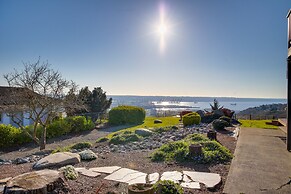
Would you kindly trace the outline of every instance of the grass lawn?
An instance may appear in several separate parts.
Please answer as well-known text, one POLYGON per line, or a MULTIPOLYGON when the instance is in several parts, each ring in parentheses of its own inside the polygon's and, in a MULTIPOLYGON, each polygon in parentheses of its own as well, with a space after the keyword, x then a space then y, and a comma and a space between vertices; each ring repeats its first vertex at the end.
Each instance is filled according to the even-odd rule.
POLYGON ((106 137, 110 139, 115 133, 119 133, 125 131, 134 131, 138 128, 158 128, 170 126, 178 125, 180 121, 178 120, 181 118, 175 117, 146 117, 144 123, 142 124, 127 128, 122 129, 116 132, 110 134, 106 137), (154 124, 154 120, 156 120, 157 119, 162 121, 162 123, 154 124))
POLYGON ((272 129, 278 129, 278 126, 270 125, 266 124, 266 122, 271 122, 271 120, 238 120, 242 123, 241 127, 248 127, 257 128, 272 129))

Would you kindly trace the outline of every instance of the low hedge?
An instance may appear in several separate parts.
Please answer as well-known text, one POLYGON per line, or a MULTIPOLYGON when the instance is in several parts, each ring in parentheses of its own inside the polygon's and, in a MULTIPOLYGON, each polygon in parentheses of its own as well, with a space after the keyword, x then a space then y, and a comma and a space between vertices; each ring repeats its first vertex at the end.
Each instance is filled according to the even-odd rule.
POLYGON ((143 122, 145 118, 146 114, 145 110, 143 108, 134 106, 120 106, 112 108, 109 112, 109 123, 113 125, 132 124, 139 124, 143 122))
POLYGON ((201 116, 197 113, 195 112, 191 112, 193 113, 189 113, 183 116, 182 119, 184 126, 187 126, 195 124, 200 124, 201 120, 201 116))
MULTIPOLYGON (((62 118, 54 121, 50 124, 47 127, 47 139, 64 135, 72 132, 76 132, 93 129, 95 126, 91 119, 86 119, 86 117, 82 116, 75 116, 77 117, 72 117, 62 118)), ((8 147, 12 146, 19 145, 30 142, 32 142, 31 138, 23 131, 20 129, 16 127, 9 125, 0 124, 0 148, 8 147)), ((37 128, 37 135, 40 139, 43 128, 40 125, 37 128)), ((33 131, 32 126, 27 126, 25 129, 29 131, 33 131)))

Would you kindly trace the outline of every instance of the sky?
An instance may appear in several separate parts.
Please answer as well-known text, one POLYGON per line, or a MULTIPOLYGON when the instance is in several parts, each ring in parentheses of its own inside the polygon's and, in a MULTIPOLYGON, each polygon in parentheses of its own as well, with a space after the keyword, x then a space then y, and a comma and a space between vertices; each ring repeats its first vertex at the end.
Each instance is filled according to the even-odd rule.
POLYGON ((196 96, 271 98, 286 98, 287 94, 286 66, 287 48, 287 21, 286 16, 291 6, 290 0, 175 0, 41 0, 0 0, 0 85, 8 85, 2 75, 11 72, 15 69, 21 70, 24 63, 35 63, 40 56, 41 61, 48 61, 52 68, 60 72, 64 78, 75 81, 81 87, 89 86, 90 89, 101 86, 109 95, 196 96))

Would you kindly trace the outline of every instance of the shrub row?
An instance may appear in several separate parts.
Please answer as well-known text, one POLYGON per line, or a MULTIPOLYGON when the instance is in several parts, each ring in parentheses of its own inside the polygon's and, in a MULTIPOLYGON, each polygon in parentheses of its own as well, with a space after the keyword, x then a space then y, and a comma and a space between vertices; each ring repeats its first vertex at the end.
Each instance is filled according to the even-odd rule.
MULTIPOLYGON (((74 116, 76 117, 71 117, 63 118, 53 121, 47 128, 47 139, 51 138, 56 137, 67 134, 73 132, 83 131, 93 129, 95 126, 91 119, 86 119, 86 117, 82 116, 74 116)), ((30 138, 25 132, 18 128, 8 125, 0 124, 0 148, 8 147, 11 146, 20 145, 24 143, 33 142, 30 138)), ((37 131, 37 136, 41 138, 41 133, 43 129, 41 126, 38 126, 37 131)), ((32 131, 32 126, 28 126, 25 130, 32 131)))
POLYGON ((113 125, 132 124, 138 124, 143 122, 145 118, 146 114, 144 109, 140 107, 130 106, 120 106, 112 108, 109 112, 109 123, 113 125))

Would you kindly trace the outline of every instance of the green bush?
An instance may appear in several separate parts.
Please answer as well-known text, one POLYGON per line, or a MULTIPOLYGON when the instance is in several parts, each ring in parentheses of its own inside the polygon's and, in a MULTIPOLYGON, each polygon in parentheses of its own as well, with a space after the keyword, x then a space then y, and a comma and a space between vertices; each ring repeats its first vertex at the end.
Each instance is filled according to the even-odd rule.
POLYGON ((199 164, 204 163, 224 163, 228 162, 232 159, 232 155, 230 151, 219 143, 215 141, 211 141, 207 138, 199 134, 193 134, 188 136, 182 140, 168 143, 162 146, 151 154, 151 161, 157 162, 164 161, 173 161, 182 162, 189 161, 194 162, 199 164), (198 143, 202 145, 202 154, 198 156, 193 156, 189 154, 189 146, 192 144, 198 144, 198 143))
POLYGON ((131 142, 137 141, 141 139, 141 138, 143 138, 138 135, 134 133, 129 131, 126 131, 122 133, 118 133, 113 136, 110 140, 109 143, 114 144, 125 144, 131 142))
POLYGON ((71 125, 66 119, 62 119, 61 117, 61 119, 53 121, 49 126, 48 124, 47 131, 47 138, 51 138, 56 137, 67 134, 70 132, 71 132, 71 125))
POLYGON ((224 128, 229 126, 229 123, 224 120, 218 119, 217 119, 213 121, 212 124, 213 128, 216 130, 224 130, 224 128))
POLYGON ((226 121, 230 126, 231 120, 231 118, 226 116, 222 116, 218 119, 226 121))
POLYGON ((157 193, 166 194, 182 194, 184 193, 183 189, 180 185, 180 184, 172 182, 174 181, 166 180, 161 180, 159 181, 154 185, 154 189, 157 193))
POLYGON ((145 118, 145 111, 144 109, 140 107, 130 106, 117 106, 119 107, 112 108, 109 112, 109 123, 113 125, 132 124, 139 124, 143 122, 145 118))
POLYGON ((91 148, 92 147, 92 143, 88 142, 79 142, 81 143, 77 143, 71 146, 71 149, 78 149, 91 148))
POLYGON ((102 138, 98 138, 96 141, 96 143, 98 143, 105 142, 109 140, 107 137, 100 137, 102 138))
POLYGON ((183 116, 182 119, 184 126, 190 126, 188 125, 198 124, 196 125, 200 124, 201 120, 201 116, 197 113, 195 112, 191 112, 193 113, 189 113, 183 116))
POLYGON ((32 141, 31 140, 23 131, 18 128, 11 126, 13 125, 8 125, 0 124, 0 148, 9 147, 9 146, 18 145, 25 143, 32 141))

